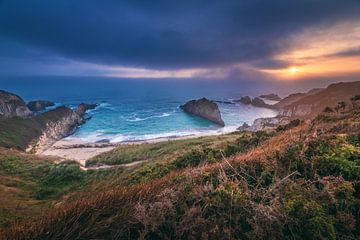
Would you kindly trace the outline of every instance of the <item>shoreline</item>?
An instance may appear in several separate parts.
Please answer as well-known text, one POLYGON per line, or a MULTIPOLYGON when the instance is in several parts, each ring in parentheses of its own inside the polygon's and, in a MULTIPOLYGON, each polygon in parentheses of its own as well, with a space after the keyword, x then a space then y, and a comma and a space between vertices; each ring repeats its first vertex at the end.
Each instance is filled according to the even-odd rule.
POLYGON ((64 161, 72 160, 77 162, 83 167, 85 167, 88 160, 102 153, 110 151, 121 145, 132 145, 151 144, 171 141, 182 140, 211 136, 230 134, 237 131, 236 128, 234 131, 228 132, 219 132, 195 134, 184 136, 178 136, 160 137, 152 139, 142 140, 126 141, 114 143, 108 142, 94 142, 86 141, 78 139, 70 138, 64 138, 56 142, 50 147, 41 153, 37 153, 37 155, 44 156, 58 157, 64 161))

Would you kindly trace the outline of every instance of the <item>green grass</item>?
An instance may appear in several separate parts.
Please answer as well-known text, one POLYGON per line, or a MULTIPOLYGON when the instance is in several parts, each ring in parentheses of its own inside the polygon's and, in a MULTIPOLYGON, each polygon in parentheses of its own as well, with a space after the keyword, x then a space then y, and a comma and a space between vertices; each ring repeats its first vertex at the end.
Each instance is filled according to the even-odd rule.
POLYGON ((51 161, 40 159, 35 156, 25 155, 20 155, 14 152, 9 152, 1 153, 5 150, 0 149, 0 225, 6 226, 13 221, 17 221, 35 217, 41 214, 43 210, 51 206, 51 202, 58 199, 68 193, 72 193, 85 188, 93 179, 101 179, 107 175, 100 171, 85 171, 81 170, 78 164, 74 162, 64 162, 57 164, 51 161))
POLYGON ((175 159, 183 154, 191 151, 197 149, 216 147, 220 147, 224 145, 235 141, 241 136, 246 135, 246 133, 233 133, 231 134, 216 136, 211 136, 188 139, 146 144, 124 145, 120 146, 113 150, 99 155, 88 161, 87 165, 92 166, 90 165, 102 164, 113 165, 129 163, 137 161, 162 161, 160 160, 170 161, 175 159))

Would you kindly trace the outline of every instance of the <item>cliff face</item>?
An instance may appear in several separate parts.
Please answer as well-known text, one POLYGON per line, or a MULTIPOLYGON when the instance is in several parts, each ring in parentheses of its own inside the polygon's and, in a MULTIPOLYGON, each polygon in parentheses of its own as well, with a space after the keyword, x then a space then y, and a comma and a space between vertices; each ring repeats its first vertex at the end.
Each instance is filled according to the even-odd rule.
POLYGON ((32 115, 32 113, 26 105, 22 98, 14 94, 1 90, 0 91, 0 116, 9 117, 19 117, 24 118, 28 117, 32 115))
POLYGON ((202 99, 190 101, 180 107, 186 112, 208 120, 213 122, 221 126, 225 126, 225 124, 221 117, 221 115, 217 104, 205 98, 202 98, 202 99))
POLYGON ((84 122, 81 116, 69 108, 65 107, 60 107, 53 110, 38 116, 36 119, 42 126, 41 133, 36 139, 35 138, 25 151, 38 153, 45 150, 57 141, 73 133, 78 126, 84 122))
POLYGON ((292 118, 309 119, 313 118, 327 107, 334 107, 340 102, 344 102, 350 105, 350 98, 360 93, 360 81, 356 82, 340 83, 330 85, 324 89, 320 89, 313 90, 292 102, 282 107, 279 115, 290 117, 292 118))

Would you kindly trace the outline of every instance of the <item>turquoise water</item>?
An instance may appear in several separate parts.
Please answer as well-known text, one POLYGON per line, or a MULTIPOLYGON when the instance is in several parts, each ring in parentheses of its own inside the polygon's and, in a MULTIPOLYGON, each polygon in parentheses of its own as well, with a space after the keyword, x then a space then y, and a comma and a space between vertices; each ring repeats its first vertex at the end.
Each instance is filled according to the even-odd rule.
POLYGON ((237 98, 243 95, 255 95, 256 91, 250 86, 231 84, 226 84, 219 82, 212 83, 200 81, 196 83, 183 81, 165 81, 122 79, 103 79, 83 78, 79 79, 67 78, 39 78, 26 82, 22 79, 5 82, 1 88, 17 93, 26 100, 45 99, 55 101, 57 105, 65 105, 75 108, 80 102, 95 103, 100 105, 87 113, 90 119, 75 132, 70 138, 75 138, 93 142, 106 139, 112 142, 132 141, 154 139, 162 137, 172 137, 205 134, 213 134, 231 132, 244 123, 252 124, 256 118, 276 116, 276 112, 269 109, 257 108, 240 104, 230 104, 218 103, 222 117, 226 125, 223 129, 210 122, 184 113, 178 106, 191 99, 206 97, 213 100, 223 100, 237 98))

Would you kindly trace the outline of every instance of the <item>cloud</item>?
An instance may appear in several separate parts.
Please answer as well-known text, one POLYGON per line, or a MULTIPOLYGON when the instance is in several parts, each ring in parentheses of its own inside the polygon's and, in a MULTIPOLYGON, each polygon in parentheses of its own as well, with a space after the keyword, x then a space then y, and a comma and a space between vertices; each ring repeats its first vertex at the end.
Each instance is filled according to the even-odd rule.
MULTIPOLYGON (((41 58, 33 52, 45 53, 56 58, 69 59, 73 61, 90 63, 115 67, 119 66, 140 69, 146 69, 169 72, 184 69, 227 69, 234 65, 252 63, 277 68, 288 63, 274 60, 274 56, 291 47, 288 41, 288 37, 311 27, 332 25, 342 21, 349 21, 359 18, 360 1, 356 0, 279 0, 273 1, 261 0, 234 0, 220 1, 202 0, 194 1, 136 0, 118 1, 82 0, 72 1, 68 0, 58 1, 36 0, 26 1, 0 0, 0 45, 8 41, 33 50, 28 53, 29 58, 41 58)), ((14 57, 20 52, 15 47, 5 55, 9 58, 14 57)))

